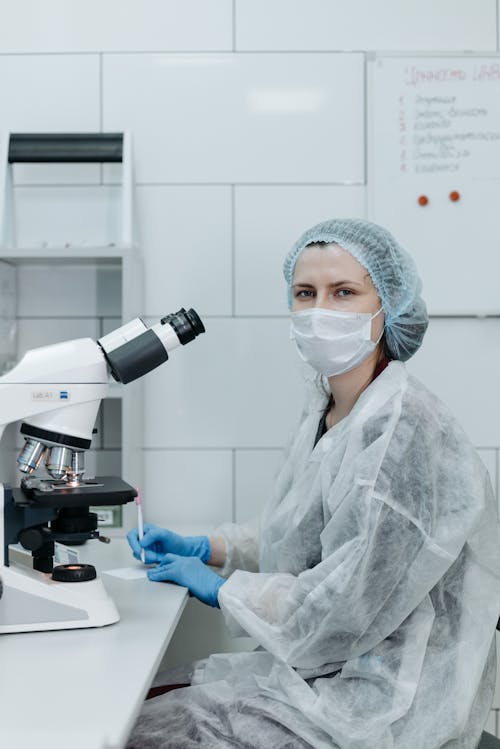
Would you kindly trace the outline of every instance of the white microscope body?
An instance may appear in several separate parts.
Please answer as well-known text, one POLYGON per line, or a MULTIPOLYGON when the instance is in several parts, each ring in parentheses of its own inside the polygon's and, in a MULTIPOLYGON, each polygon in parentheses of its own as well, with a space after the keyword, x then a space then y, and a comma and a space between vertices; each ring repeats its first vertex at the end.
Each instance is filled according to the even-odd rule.
POLYGON ((77 339, 29 351, 15 368, 0 378, 0 439, 7 424, 21 420, 25 444, 16 462, 24 476, 19 489, 0 484, 0 633, 6 633, 103 626, 119 621, 119 614, 92 565, 63 565, 52 569, 54 541, 81 543, 99 535, 96 516, 88 512, 89 506, 120 504, 133 500, 137 491, 119 478, 109 477, 84 478, 84 451, 90 447, 93 429, 100 403, 108 392, 110 371, 118 382, 126 383, 136 379, 168 359, 168 352, 179 345, 187 343, 205 330, 195 311, 181 309, 148 330, 139 317, 96 342, 91 339, 77 339), (18 542, 33 553, 33 568, 14 562, 8 547, 18 542), (43 460, 51 479, 37 479, 34 473, 43 460))

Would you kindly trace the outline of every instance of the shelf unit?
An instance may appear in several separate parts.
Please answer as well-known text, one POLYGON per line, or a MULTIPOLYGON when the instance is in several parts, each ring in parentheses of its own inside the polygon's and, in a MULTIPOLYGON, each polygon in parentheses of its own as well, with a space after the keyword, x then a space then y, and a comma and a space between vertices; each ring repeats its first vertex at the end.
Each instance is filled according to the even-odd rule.
MULTIPOLYGON (((4 171, 0 178, 0 259, 14 268, 17 273, 22 273, 27 266, 46 266, 48 272, 55 267, 75 268, 74 284, 78 284, 78 270, 85 267, 116 270, 121 276, 120 324, 141 315, 143 293, 142 264, 138 249, 134 241, 132 151, 129 133, 106 134, 97 133, 63 134, 5 134, 0 142, 0 166, 4 171), (19 163, 89 163, 122 162, 122 174, 120 204, 121 208, 118 235, 114 241, 102 244, 64 242, 58 245, 45 239, 22 247, 16 242, 15 201, 15 190, 12 164, 19 163)), ((111 380, 108 398, 121 400, 121 476, 134 486, 142 486, 143 470, 142 450, 143 438, 143 388, 141 379, 123 386, 111 380)), ((135 525, 135 507, 131 503, 124 505, 120 527, 102 528, 105 535, 122 536, 125 530, 135 525)), ((46 341, 41 340, 39 345, 45 345, 46 341)))

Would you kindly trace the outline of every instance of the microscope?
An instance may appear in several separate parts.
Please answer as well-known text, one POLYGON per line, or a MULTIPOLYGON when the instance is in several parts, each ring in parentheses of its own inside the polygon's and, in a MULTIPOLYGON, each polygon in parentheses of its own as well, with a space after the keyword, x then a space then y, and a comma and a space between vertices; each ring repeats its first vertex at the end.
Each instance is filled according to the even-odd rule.
POLYGON ((75 546, 100 537, 96 515, 88 508, 124 504, 135 499, 137 491, 119 477, 85 477, 84 456, 90 445, 100 401, 107 395, 110 374, 123 385, 141 377, 163 363, 174 348, 188 343, 206 330, 195 310, 182 308, 149 328, 138 317, 96 341, 89 338, 77 339, 30 350, 15 367, 0 378, 0 439, 7 424, 22 420, 20 430, 25 442, 16 462, 23 477, 18 488, 0 484, 0 633, 6 633, 104 626, 119 621, 119 613, 91 564, 53 565, 55 542, 75 546), (31 552, 32 565, 19 564, 14 559, 14 543, 31 552), (37 477, 36 470, 44 464, 49 478, 37 477))

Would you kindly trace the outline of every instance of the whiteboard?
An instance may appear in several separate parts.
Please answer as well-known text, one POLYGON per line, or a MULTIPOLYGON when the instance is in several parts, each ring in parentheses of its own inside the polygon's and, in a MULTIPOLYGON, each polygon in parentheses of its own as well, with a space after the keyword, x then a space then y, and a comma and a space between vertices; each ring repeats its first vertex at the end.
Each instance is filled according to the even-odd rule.
POLYGON ((424 282, 424 296, 431 314, 471 315, 500 314, 500 58, 465 55, 460 57, 414 57, 382 56, 370 61, 368 165, 369 212, 371 219, 389 228, 414 257, 424 282))

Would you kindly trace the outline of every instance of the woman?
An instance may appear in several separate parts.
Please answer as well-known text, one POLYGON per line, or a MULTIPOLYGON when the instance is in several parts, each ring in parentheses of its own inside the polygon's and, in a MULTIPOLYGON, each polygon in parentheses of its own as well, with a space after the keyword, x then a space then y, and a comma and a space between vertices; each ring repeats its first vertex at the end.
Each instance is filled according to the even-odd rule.
POLYGON ((291 445, 273 497, 262 515, 259 543, 246 528, 224 525, 218 537, 181 537, 150 525, 140 545, 135 530, 128 537, 137 558, 145 547, 147 562, 157 562, 148 577, 183 584, 205 603, 220 605, 231 633, 252 635, 262 647, 256 652, 212 656, 195 671, 191 686, 148 701, 131 736, 129 747, 307 747, 353 749, 456 749, 475 748, 492 703, 495 678, 495 628, 500 608, 500 540, 494 499, 486 470, 456 420, 436 397, 406 372, 404 363, 419 348, 428 323, 420 285, 413 261, 386 230, 362 220, 335 220, 315 226, 301 237, 286 258, 284 268, 292 314, 292 334, 300 354, 321 376, 328 392, 311 401, 291 445))

